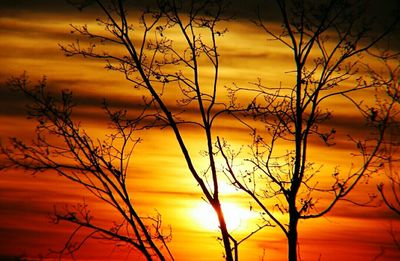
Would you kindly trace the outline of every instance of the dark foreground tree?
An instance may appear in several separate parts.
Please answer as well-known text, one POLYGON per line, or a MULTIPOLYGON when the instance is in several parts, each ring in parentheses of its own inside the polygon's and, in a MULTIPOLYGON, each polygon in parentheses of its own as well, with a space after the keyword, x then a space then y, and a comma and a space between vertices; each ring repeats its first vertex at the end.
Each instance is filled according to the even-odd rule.
POLYGON ((29 144, 17 138, 11 138, 9 145, 1 143, 0 152, 7 158, 2 162, 1 169, 8 169, 21 168, 34 174, 44 172, 54 172, 69 180, 82 186, 113 209, 113 219, 108 223, 96 221, 86 202, 67 207, 61 211, 56 209, 52 219, 56 223, 63 221, 77 225, 76 229, 72 232, 63 249, 58 252, 61 256, 65 254, 73 256, 88 239, 92 238, 114 242, 126 248, 128 252, 133 250, 142 254, 146 260, 165 260, 173 257, 167 245, 170 238, 170 230, 165 236, 162 232, 161 216, 144 216, 137 211, 132 194, 127 189, 127 178, 133 176, 131 163, 135 147, 141 139, 135 136, 138 124, 144 117, 147 107, 143 105, 143 110, 135 119, 130 119, 124 110, 111 111, 105 102, 103 108, 109 123, 109 132, 104 139, 93 139, 73 118, 73 110, 75 106, 72 100, 72 93, 65 89, 58 97, 50 93, 44 79, 36 85, 30 84, 27 77, 23 76, 9 80, 9 85, 29 98, 28 116, 37 121, 34 139, 29 144))
MULTIPOLYGON (((145 11, 138 14, 136 10, 128 10, 129 4, 121 0, 109 0, 81 1, 70 1, 81 8, 94 4, 101 12, 103 16, 96 21, 103 31, 93 30, 87 26, 72 26, 72 33, 78 37, 77 42, 67 45, 61 45, 62 51, 68 56, 80 56, 104 60, 107 69, 121 72, 138 96, 144 96, 145 106, 157 122, 157 127, 169 127, 173 132, 191 174, 199 186, 207 202, 212 206, 218 219, 221 238, 226 260, 238 259, 237 246, 242 240, 235 240, 228 230, 221 206, 218 171, 216 163, 217 151, 215 147, 216 139, 212 132, 216 117, 229 108, 218 99, 219 57, 217 50, 217 39, 225 33, 225 28, 218 25, 225 19, 222 15, 225 7, 222 1, 216 0, 186 1, 151 1, 145 11), (201 142, 204 146, 200 149, 207 162, 195 165, 193 155, 199 153, 199 148, 191 149, 184 139, 184 131, 189 126, 203 134, 201 142), (207 68, 207 72, 203 72, 200 68, 207 68), (230 246, 233 240, 234 246, 230 246)), ((86 134, 77 132, 77 126, 65 125, 71 129, 65 130, 67 138, 70 133, 78 133, 72 142, 82 142, 77 146, 78 152, 95 163, 91 168, 99 169, 102 162, 95 153, 104 153, 103 149, 92 142, 86 134)), ((147 237, 143 243, 149 244, 161 260, 162 255, 151 239, 152 234, 141 231, 147 237)), ((119 126, 121 139, 128 141, 131 137, 130 126, 119 126)), ((123 177, 123 168, 115 170, 104 161, 104 167, 117 178, 123 177)), ((98 190, 97 184, 80 180, 89 190, 98 190)), ((128 192, 122 187, 121 199, 128 200, 128 192)), ((64 115, 55 115, 54 124, 63 120, 64 115)), ((75 151, 75 143, 65 149, 75 151)), ((42 151, 35 151, 36 155, 39 159, 42 151)), ((115 196, 106 189, 104 193, 110 193, 108 197, 115 196)), ((9 151, 10 159, 16 151, 9 151)), ((73 179, 75 175, 63 174, 73 179)), ((106 182, 101 175, 99 182, 106 182)), ((124 153, 118 157, 125 160, 124 153)), ((119 204, 113 203, 114 207, 119 208, 119 204)), ((59 167, 50 164, 49 168, 59 167)), ((25 148, 21 147, 21 154, 25 148)), ((146 111, 143 116, 148 116, 146 111)), ((77 159, 82 156, 77 154, 77 159)))
POLYGON ((352 201, 347 197, 358 184, 378 171, 384 155, 384 143, 389 121, 395 104, 393 100, 367 99, 374 97, 374 91, 383 92, 386 87, 365 74, 366 70, 365 59, 376 59, 367 54, 393 30, 399 16, 398 13, 386 27, 377 29, 368 16, 368 1, 356 1, 336 0, 320 1, 276 0, 282 20, 280 32, 264 24, 260 14, 257 24, 265 31, 269 38, 280 43, 289 50, 293 59, 292 67, 287 70, 293 77, 293 83, 283 83, 276 87, 266 86, 260 81, 249 87, 237 86, 231 89, 232 101, 238 103, 242 94, 253 92, 255 98, 249 102, 247 106, 236 106, 236 112, 231 112, 251 129, 254 143, 250 146, 252 156, 246 161, 251 166, 246 169, 233 167, 235 156, 224 141, 219 141, 219 147, 223 153, 226 164, 226 173, 234 186, 248 194, 265 217, 270 219, 280 228, 287 238, 288 246, 288 260, 293 261, 298 260, 298 225, 300 220, 312 219, 327 215, 340 200, 352 201), (354 122, 359 122, 359 131, 351 132, 343 125, 337 124, 344 115, 335 115, 335 106, 339 101, 355 113, 354 122), (346 163, 342 159, 329 169, 326 165, 326 161, 335 159, 324 146, 333 148, 338 140, 353 149, 346 163), (327 154, 323 154, 317 149, 318 145, 327 154), (333 178, 330 184, 325 181, 329 177, 333 178))
MULTIPOLYGON (((107 69, 122 73, 136 94, 143 98, 144 113, 130 122, 122 112, 114 113, 105 108, 117 131, 104 148, 67 119, 70 114, 69 106, 56 107, 64 114, 45 115, 48 119, 42 123, 43 117, 38 117, 40 129, 46 130, 49 121, 55 126, 54 133, 64 130, 67 147, 54 147, 55 152, 63 155, 69 153, 82 165, 79 174, 83 173, 83 179, 70 171, 69 165, 53 165, 54 155, 42 148, 43 136, 39 136, 38 142, 31 148, 17 140, 12 141, 17 147, 3 150, 16 165, 30 167, 34 156, 40 164, 45 156, 49 161, 45 166, 55 169, 65 176, 84 185, 127 217, 131 217, 133 235, 138 244, 134 246, 148 258, 165 259, 158 240, 165 246, 165 240, 160 234, 159 220, 155 220, 155 231, 150 231, 129 205, 120 209, 118 203, 128 204, 129 194, 124 187, 116 187, 124 176, 126 155, 130 155, 130 148, 114 146, 112 138, 135 143, 131 133, 135 128, 148 127, 143 119, 150 117, 156 121, 152 126, 169 127, 173 132, 191 174, 199 186, 206 200, 213 208, 218 219, 225 260, 238 260, 237 248, 239 243, 228 231, 222 207, 217 157, 222 155, 225 173, 233 185, 251 197, 257 208, 261 209, 267 225, 271 219, 287 236, 289 261, 297 260, 298 220, 319 217, 327 213, 353 190, 357 184, 377 171, 381 160, 381 149, 393 103, 373 105, 375 102, 362 104, 357 95, 379 87, 360 76, 360 62, 370 50, 392 30, 392 24, 376 35, 363 20, 365 2, 337 0, 323 1, 277 1, 283 20, 281 33, 264 26, 261 17, 258 23, 268 35, 291 51, 294 62, 292 70, 294 82, 277 87, 267 87, 260 82, 247 88, 237 87, 231 89, 232 103, 219 96, 219 57, 216 40, 227 31, 219 25, 226 20, 223 16, 224 4, 217 0, 181 1, 156 1, 140 14, 128 10, 123 0, 94 0, 78 5, 95 4, 104 16, 96 21, 103 31, 83 26, 72 26, 72 31, 79 39, 74 44, 60 46, 67 56, 82 56, 105 61, 107 69), (216 119, 223 114, 230 114, 249 126, 252 132, 251 156, 242 172, 232 163, 241 155, 233 152, 223 140, 215 136, 216 119), (353 158, 349 161, 354 163, 347 171, 338 166, 329 170, 323 167, 326 158, 321 159, 311 153, 311 143, 335 146, 335 134, 342 138, 347 136, 349 142, 354 145, 353 158), (330 101, 346 101, 356 109, 365 121, 364 129, 369 133, 352 134, 343 129, 330 127, 335 118, 330 101), (200 144, 207 163, 196 164, 194 156, 200 148, 192 149, 183 137, 188 126, 203 134, 200 144), (256 98, 243 107, 235 103, 244 91, 247 96, 254 94, 256 98), (324 173, 332 176, 332 184, 322 184, 319 177, 324 173), (84 175, 94 172, 102 174, 93 180, 84 175), (318 198, 331 198, 317 208, 318 198), (32 153, 25 158, 25 151, 32 153), (119 166, 113 165, 118 158, 119 166), (114 201, 115 194, 121 198, 114 201)), ((81 220, 78 225, 90 224, 84 205, 56 218, 70 221, 81 220), (75 213, 84 213, 79 220, 75 213)), ((63 93, 61 105, 70 99, 68 93, 63 93)), ((21 80, 16 80, 15 86, 25 86, 21 80)), ((53 99, 44 97, 43 102, 53 99)))

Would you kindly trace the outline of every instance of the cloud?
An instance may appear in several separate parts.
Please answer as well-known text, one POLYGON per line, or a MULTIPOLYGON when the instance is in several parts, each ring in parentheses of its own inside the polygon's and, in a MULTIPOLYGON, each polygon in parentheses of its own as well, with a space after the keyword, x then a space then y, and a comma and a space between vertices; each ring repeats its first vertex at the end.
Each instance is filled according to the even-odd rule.
MULTIPOLYGON (((0 75, 0 116, 2 137, 17 135, 32 136, 29 127, 32 122, 24 121, 26 99, 21 95, 8 89, 3 82, 12 75, 19 74, 25 69, 35 82, 43 75, 48 75, 49 90, 56 93, 65 88, 72 89, 77 108, 75 116, 83 125, 96 126, 98 133, 104 134, 104 113, 101 109, 102 99, 106 98, 113 109, 125 108, 135 114, 141 109, 141 93, 134 89, 120 75, 104 70, 103 62, 77 58, 65 58, 59 50, 57 43, 67 43, 74 40, 68 33, 68 23, 82 24, 92 22, 98 11, 92 8, 79 12, 62 1, 46 0, 14 0, 12 1, 0 1, 0 8, 4 16, 0 19, 0 31, 4 39, 0 45, 0 64, 2 68, 0 75)), ((70 230, 49 226, 47 213, 52 210, 52 202, 79 202, 84 194, 73 186, 66 189, 63 181, 45 181, 17 174, 13 182, 5 180, 1 172, 0 196, 1 218, 0 232, 3 241, 0 245, 0 253, 4 254, 11 245, 18 245, 18 249, 6 253, 15 254, 25 246, 32 251, 41 244, 45 251, 56 238, 65 238, 70 230)), ((171 206, 189 209, 191 201, 185 199, 200 198, 201 194, 187 169, 172 132, 168 129, 143 133, 144 141, 138 148, 130 175, 129 185, 135 195, 139 193, 143 200, 139 205, 148 209, 156 207, 165 208, 173 223, 175 211, 171 206)), ((291 59, 287 52, 266 40, 266 36, 247 20, 255 17, 254 12, 259 1, 246 2, 246 8, 243 8, 243 1, 233 0, 232 9, 238 19, 234 21, 227 34, 221 38, 221 87, 236 82, 246 84, 260 77, 270 84, 277 84, 290 78, 286 72, 293 67, 286 62, 291 59)), ((348 157, 349 144, 346 140, 346 134, 361 135, 366 130, 362 120, 356 113, 350 113, 344 105, 332 104, 335 118, 321 126, 327 129, 336 128, 338 137, 337 146, 326 147, 321 140, 315 139, 311 141, 314 155, 322 162, 334 165, 338 163, 343 164, 345 160, 351 163, 354 159, 348 157), (338 157, 338 150, 343 154, 347 157, 338 157)), ((331 216, 345 219, 348 224, 361 220, 374 219, 378 225, 395 218, 386 210, 373 211, 357 208, 338 206, 331 216)), ((225 135, 233 138, 239 147, 249 140, 248 130, 229 116, 225 115, 217 123, 214 135, 225 135)), ((202 141, 203 135, 198 127, 183 127, 185 139, 199 169, 207 169, 204 158, 199 155, 203 145, 202 141)), ((267 20, 279 21, 276 5, 268 1, 261 1, 263 11, 267 20)), ((185 108, 183 116, 189 119, 198 119, 198 109, 193 106, 185 108)), ((169 96, 171 110, 178 113, 182 108, 177 105, 175 92, 169 96)), ((272 245, 281 251, 283 239, 272 245)), ((309 228, 316 231, 327 226, 314 225, 309 228)), ((322 173, 321 183, 325 177, 330 177, 330 173, 322 173)), ((202 71, 206 73, 205 82, 210 79, 210 72, 202 71)), ((137 3, 132 1, 134 9, 145 2, 137 3)), ((362 229, 369 230, 368 224, 363 223, 362 229)), ((226 98, 222 91, 220 98, 226 98)), ((312 244, 318 244, 318 240, 314 240, 312 244)), ((265 238, 272 238, 267 233, 265 238)), ((180 229, 185 233, 189 230, 180 229)), ((273 27, 279 25, 273 22, 273 27)), ((178 225, 184 227, 184 222, 178 225)))

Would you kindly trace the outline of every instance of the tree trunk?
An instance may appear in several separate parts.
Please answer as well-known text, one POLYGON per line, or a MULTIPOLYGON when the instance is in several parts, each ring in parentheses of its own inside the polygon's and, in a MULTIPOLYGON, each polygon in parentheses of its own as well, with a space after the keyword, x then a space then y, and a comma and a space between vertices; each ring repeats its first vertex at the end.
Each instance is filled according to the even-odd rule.
POLYGON ((234 261, 233 257, 232 252, 230 241, 229 234, 224 216, 221 207, 220 202, 216 202, 214 205, 214 208, 218 216, 218 218, 221 234, 225 252, 226 256, 226 258, 225 256, 226 261, 234 261))
POLYGON ((297 245, 298 239, 297 226, 298 222, 297 211, 296 214, 290 214, 290 220, 288 233, 287 237, 288 241, 288 261, 297 261, 297 245))

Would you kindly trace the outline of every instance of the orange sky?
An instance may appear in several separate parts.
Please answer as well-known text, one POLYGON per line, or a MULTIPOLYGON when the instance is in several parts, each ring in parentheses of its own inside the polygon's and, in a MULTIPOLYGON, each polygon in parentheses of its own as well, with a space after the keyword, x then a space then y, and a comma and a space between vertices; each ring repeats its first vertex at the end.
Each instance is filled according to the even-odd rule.
MULTIPOLYGON (((132 102, 137 98, 121 75, 106 71, 102 62, 78 58, 65 58, 57 44, 71 42, 68 24, 92 23, 88 15, 67 6, 60 6, 64 11, 33 8, 29 10, 9 8, 0 18, 0 30, 2 37, 0 44, 0 136, 3 141, 9 136, 30 137, 33 130, 32 123, 24 117, 24 100, 19 94, 8 91, 4 83, 6 79, 26 71, 34 82, 44 75, 48 77, 49 87, 57 90, 68 88, 73 90, 80 109, 78 116, 86 128, 95 135, 103 136, 105 126, 100 109, 102 98, 106 98, 114 105, 134 109, 132 102)), ((177 260, 222 260, 222 249, 216 239, 218 233, 204 223, 204 214, 207 210, 200 191, 187 169, 171 131, 164 129, 139 134, 144 140, 135 152, 129 186, 139 199, 137 207, 144 213, 153 215, 156 210, 162 214, 164 224, 173 226, 173 239, 170 246, 177 260)), ((0 258, 25 254, 29 256, 46 255, 49 249, 60 249, 67 238, 72 227, 68 225, 55 225, 50 223, 48 216, 53 210, 53 204, 61 207, 65 204, 87 200, 96 212, 99 220, 110 218, 107 208, 84 191, 54 175, 40 174, 34 177, 20 171, 0 172, 0 258)), ((385 207, 361 208, 341 201, 332 212, 320 219, 302 221, 299 227, 301 256, 303 260, 356 260, 371 260, 383 251, 383 255, 377 260, 400 260, 400 251, 393 250, 393 243, 389 232, 392 226, 400 230, 400 222, 385 207)), ((277 86, 281 82, 289 86, 292 76, 286 72, 293 69, 288 52, 277 44, 270 41, 251 23, 240 19, 230 23, 228 33, 220 39, 221 68, 219 85, 244 84, 257 81, 258 76, 268 84, 277 86)), ((286 256, 286 244, 284 236, 278 229, 267 228, 240 246, 240 260, 267 260, 284 260, 286 256)), ((326 148, 315 142, 310 150, 310 157, 323 162, 327 174, 321 183, 329 182, 330 172, 339 162, 344 170, 350 166, 348 141, 338 139, 338 146, 326 148)), ((242 219, 232 221, 235 225, 233 234, 240 238, 251 232, 257 222, 257 216, 247 211, 249 199, 232 190, 227 188, 224 197, 228 205, 233 206, 233 212, 242 213, 242 219)), ((78 259, 107 260, 122 259, 128 255, 111 246, 92 241, 77 255, 78 259)), ((362 129, 355 113, 349 113, 347 105, 339 100, 331 106, 337 117, 334 122, 341 126, 344 132, 357 133, 362 129)), ((230 119, 225 118, 220 121, 216 132, 231 140, 233 146, 239 147, 250 140, 249 134, 230 119)), ((195 128, 185 130, 184 135, 197 166, 201 167, 203 160, 199 152, 202 148, 201 135, 195 128)), ((376 193, 376 185, 383 177, 379 176, 367 184, 361 184, 349 197, 359 200, 365 199, 365 192, 376 193)), ((224 98, 224 87, 220 95, 224 98)), ((327 199, 321 198, 321 205, 327 199)))

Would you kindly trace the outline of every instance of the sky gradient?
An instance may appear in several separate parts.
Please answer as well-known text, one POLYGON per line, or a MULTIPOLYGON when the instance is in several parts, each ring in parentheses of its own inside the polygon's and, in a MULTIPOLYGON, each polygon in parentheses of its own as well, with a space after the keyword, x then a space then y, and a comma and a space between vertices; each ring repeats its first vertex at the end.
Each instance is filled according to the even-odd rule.
MULTIPOLYGON (((94 25, 93 16, 96 8, 80 12, 61 1, 20 1, 1 3, 0 32, 2 36, 0 44, 0 137, 2 141, 11 136, 30 138, 34 129, 34 123, 25 117, 25 98, 7 88, 6 81, 12 76, 17 76, 26 71, 33 83, 46 75, 50 89, 55 92, 66 88, 72 90, 78 106, 75 116, 90 133, 97 137, 103 137, 108 127, 100 104, 105 97, 113 107, 137 111, 136 103, 139 99, 121 74, 105 71, 103 62, 75 57, 64 57, 58 44, 67 44, 75 39, 70 33, 69 23, 94 25)), ((203 221, 207 209, 200 190, 188 172, 171 130, 167 128, 139 133, 143 140, 135 151, 129 186, 138 199, 137 206, 146 215, 161 213, 164 225, 172 225, 173 239, 170 246, 177 260, 222 260, 222 249, 216 238, 219 234, 209 224, 212 220, 203 221)), ((51 224, 49 217, 55 207, 60 208, 66 205, 87 201, 100 222, 108 222, 112 217, 112 212, 87 192, 51 173, 40 173, 34 176, 19 170, 0 172, 0 259, 22 255, 33 257, 41 255, 46 256, 49 249, 61 249, 73 227, 65 224, 51 224)), ((371 260, 400 260, 400 251, 395 249, 390 232, 394 227, 400 230, 399 220, 383 206, 361 208, 347 202, 340 202, 332 212, 320 219, 300 222, 299 228, 301 257, 305 260, 371 260)), ((269 85, 276 86, 282 83, 288 85, 294 80, 290 72, 293 68, 290 53, 275 42, 269 41, 262 31, 247 19, 252 15, 250 4, 247 9, 237 13, 239 18, 229 24, 229 32, 220 39, 221 68, 219 82, 222 97, 226 96, 224 86, 235 84, 243 86, 260 78, 269 85)), ((346 133, 363 134, 363 127, 359 115, 350 110, 351 105, 342 100, 337 100, 331 107, 336 117, 330 124, 341 128, 335 147, 327 147, 316 140, 310 150, 310 158, 324 163, 323 167, 327 174, 321 180, 322 184, 331 182, 330 171, 340 163, 343 170, 348 169, 352 162, 349 155, 354 149, 345 137, 346 133)), ((240 246, 240 260, 283 260, 286 256, 286 238, 277 228, 267 228, 240 246)), ((227 187, 223 198, 232 209, 226 213, 241 213, 239 219, 232 219, 234 234, 240 238, 253 230, 258 216, 249 211, 249 199, 227 187)), ((134 254, 128 255, 112 245, 90 241, 77 255, 78 259, 97 260, 123 259, 127 256, 135 260, 134 254)), ((230 140, 236 149, 252 140, 248 131, 228 118, 223 118, 217 123, 216 133, 230 140)), ((200 152, 204 145, 199 142, 202 138, 196 128, 189 128, 184 131, 184 137, 188 143, 196 164, 201 167, 203 159, 200 152)), ((376 186, 384 177, 380 175, 367 182, 362 182, 350 195, 350 200, 361 201, 367 199, 366 193, 377 193, 376 186)), ((271 25, 278 28, 273 11, 271 25)), ((365 93, 365 100, 373 99, 372 93, 365 93)), ((324 204, 327 199, 321 198, 319 203, 324 204)), ((378 199, 373 205, 379 205, 378 199)))

